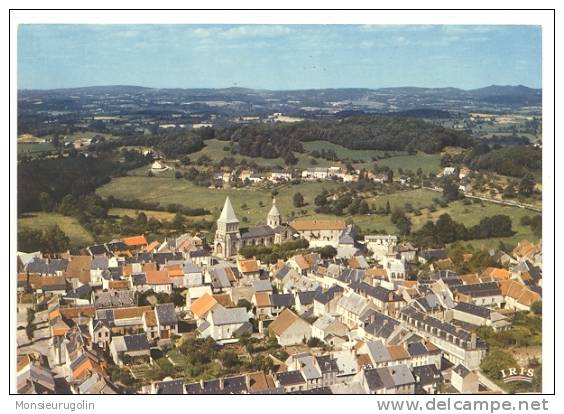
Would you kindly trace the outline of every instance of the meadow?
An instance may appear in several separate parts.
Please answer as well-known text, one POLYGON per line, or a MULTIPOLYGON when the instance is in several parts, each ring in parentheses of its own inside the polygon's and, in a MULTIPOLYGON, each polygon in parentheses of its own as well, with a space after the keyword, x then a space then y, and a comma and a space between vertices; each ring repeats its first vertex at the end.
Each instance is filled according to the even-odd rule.
MULTIPOLYGON (((177 203, 194 208, 203 207, 211 211, 211 220, 217 219, 225 200, 225 196, 229 196, 242 226, 264 223, 271 204, 271 192, 265 188, 213 189, 195 186, 187 180, 161 176, 152 177, 134 176, 113 178, 110 183, 98 189, 98 194, 105 198, 110 195, 124 199, 138 199, 143 201, 158 202, 162 204, 177 203)), ((520 225, 520 219, 526 215, 533 216, 535 213, 528 210, 491 203, 465 205, 462 201, 451 202, 446 208, 437 207, 437 211, 431 212, 427 207, 433 204, 433 199, 441 196, 438 192, 422 189, 415 189, 370 197, 367 200, 371 206, 384 207, 388 201, 392 209, 397 207, 403 208, 407 202, 417 209, 421 209, 421 215, 408 214, 413 224, 413 229, 417 230, 428 220, 436 220, 442 213, 449 213, 455 220, 470 226, 477 224, 482 218, 498 214, 511 216, 516 234, 511 237, 482 240, 468 242, 477 247, 497 247, 500 241, 511 244, 515 244, 524 237, 532 241, 536 240, 529 227, 520 225)), ((304 182, 295 185, 289 184, 277 187, 279 193, 276 197, 278 207, 286 220, 289 215, 306 218, 336 218, 336 216, 314 214, 314 198, 325 188, 330 190, 341 184, 334 182, 304 182), (304 197, 306 205, 300 208, 293 207, 293 195, 299 191, 304 197)), ((384 231, 390 233, 396 233, 397 229, 390 221, 390 217, 382 215, 356 215, 338 217, 342 219, 350 219, 365 232, 384 231)), ((136 210, 112 209, 114 215, 131 214, 136 210)))
POLYGON ((18 229, 26 229, 45 230, 54 225, 58 225, 65 234, 70 238, 72 246, 84 246, 93 242, 93 237, 75 218, 56 213, 39 212, 26 214, 19 218, 18 219, 18 229))

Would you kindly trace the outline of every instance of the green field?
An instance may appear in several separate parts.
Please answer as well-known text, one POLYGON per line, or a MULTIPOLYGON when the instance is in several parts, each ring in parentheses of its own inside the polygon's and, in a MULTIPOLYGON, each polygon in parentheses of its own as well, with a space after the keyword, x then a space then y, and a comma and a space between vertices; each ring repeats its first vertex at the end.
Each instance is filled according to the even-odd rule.
POLYGON ((26 214, 18 219, 18 228, 25 229, 32 229, 45 230, 51 226, 58 225, 65 234, 70 238, 72 246, 84 246, 93 242, 93 237, 75 218, 66 216, 57 213, 53 213, 37 212, 39 213, 26 214))
POLYGON ((307 152, 311 152, 315 150, 320 151, 323 149, 328 150, 334 150, 340 160, 354 162, 360 161, 371 162, 373 158, 383 157, 386 154, 395 156, 404 154, 406 153, 395 151, 369 150, 359 150, 349 149, 337 144, 331 143, 327 141, 318 140, 318 141, 303 142, 303 145, 307 152))
MULTIPOLYGON (((224 203, 226 196, 230 197, 233 206, 240 220, 245 216, 250 224, 263 223, 271 206, 271 195, 268 190, 259 188, 227 189, 213 189, 197 186, 186 180, 160 176, 151 177, 141 176, 128 176, 115 178, 109 183, 98 189, 97 193, 103 197, 111 195, 120 199, 138 199, 143 201, 158 202, 164 205, 176 203, 193 208, 206 208, 211 211, 214 217, 218 216, 224 203), (263 206, 258 205, 262 202, 263 206)), ((341 184, 334 182, 305 182, 295 185, 288 184, 277 188, 279 193, 276 197, 278 206, 282 212, 286 216, 292 211, 298 212, 305 209, 309 214, 313 209, 313 199, 321 192, 322 188, 333 189, 341 184), (295 192, 301 192, 307 204, 304 208, 294 208, 292 199, 295 192)))
MULTIPOLYGON (((212 189, 196 186, 186 180, 163 177, 154 177, 128 176, 116 178, 98 190, 98 194, 104 197, 111 195, 125 199, 136 199, 164 204, 175 203, 194 208, 202 207, 211 210, 212 216, 208 219, 215 220, 219 214, 226 196, 230 197, 236 213, 242 222, 241 226, 266 222, 265 218, 270 208, 271 196, 269 190, 251 187, 242 189, 212 189), (263 202, 262 208, 258 202, 263 202), (243 222, 245 216, 248 222, 243 222)), ((455 220, 470 226, 478 223, 481 218, 498 214, 505 214, 512 218, 515 235, 507 238, 471 241, 472 245, 484 247, 496 247, 500 240, 513 244, 524 238, 535 240, 529 227, 521 226, 520 219, 525 215, 532 216, 536 213, 523 209, 491 203, 464 205, 462 201, 453 202, 446 208, 438 208, 436 212, 431 213, 425 208, 433 204, 433 198, 440 198, 440 193, 423 189, 416 189, 372 197, 367 199, 370 205, 385 206, 388 200, 392 209, 398 207, 403 208, 407 202, 417 209, 422 209, 422 215, 418 216, 410 214, 414 230, 418 229, 428 220, 436 220, 442 213, 449 213, 455 220)), ((330 182, 305 182, 297 185, 286 185, 278 188, 277 204, 285 219, 292 212, 301 217, 335 218, 335 216, 318 215, 313 212, 314 208, 313 200, 325 187, 329 190, 341 184, 330 182), (294 192, 301 192, 307 204, 304 208, 294 208, 292 200, 294 192)), ((394 233, 398 230, 390 221, 389 216, 373 215, 360 215, 350 217, 364 232, 381 231, 394 233)), ((343 215, 342 219, 350 218, 343 215)), ((121 208, 119 212, 126 213, 121 208)), ((126 210, 131 213, 136 210, 126 210)))
POLYGON ((414 172, 416 172, 418 168, 421 168, 424 174, 437 173, 440 169, 440 162, 441 154, 431 154, 419 153, 416 155, 402 155, 384 159, 378 161, 377 164, 383 166, 387 166, 397 172, 400 167, 404 170, 408 169, 414 172))
POLYGON ((136 218, 140 212, 144 212, 147 218, 154 218, 161 221, 164 220, 170 220, 174 219, 175 215, 174 213, 166 212, 162 211, 142 210, 131 209, 123 208, 111 208, 108 212, 109 215, 122 217, 127 216, 131 218, 136 218))
POLYGON ((18 142, 17 147, 17 151, 19 156, 26 155, 38 155, 42 153, 51 151, 56 148, 49 142, 41 143, 36 143, 18 142))

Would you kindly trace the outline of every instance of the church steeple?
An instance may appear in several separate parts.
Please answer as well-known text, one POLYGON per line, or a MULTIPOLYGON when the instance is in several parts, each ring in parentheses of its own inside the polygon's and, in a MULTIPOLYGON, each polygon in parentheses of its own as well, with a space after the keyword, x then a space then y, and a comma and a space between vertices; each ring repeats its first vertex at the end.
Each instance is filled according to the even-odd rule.
POLYGON ((236 216, 229 198, 227 196, 222 211, 217 221, 217 228, 214 240, 214 250, 217 255, 226 258, 237 254, 240 247, 239 221, 236 216))
POLYGON ((226 197, 225 203, 217 223, 222 223, 226 224, 231 223, 239 223, 239 221, 236 216, 234 210, 230 201, 229 197, 226 197))
POLYGON ((273 197, 272 206, 267 216, 267 225, 272 228, 275 228, 279 226, 281 221, 281 215, 276 205, 276 199, 274 198, 273 197))

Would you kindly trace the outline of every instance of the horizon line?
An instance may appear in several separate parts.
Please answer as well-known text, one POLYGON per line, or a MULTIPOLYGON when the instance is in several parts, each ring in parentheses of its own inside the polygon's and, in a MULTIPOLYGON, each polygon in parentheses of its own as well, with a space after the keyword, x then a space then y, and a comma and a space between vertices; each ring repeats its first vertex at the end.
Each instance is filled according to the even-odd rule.
POLYGON ((517 84, 497 84, 494 83, 483 86, 469 89, 453 86, 415 86, 411 85, 397 86, 390 86, 370 87, 366 86, 348 87, 318 87, 286 89, 257 88, 245 86, 234 86, 194 87, 160 87, 129 84, 102 84, 77 86, 46 88, 17 88, 17 91, 49 91, 93 88, 114 87, 124 87, 141 88, 159 90, 170 90, 174 89, 187 90, 208 89, 212 90, 231 89, 245 89, 255 91, 288 92, 293 91, 322 90, 334 89, 337 90, 346 90, 365 89, 369 90, 392 89, 408 88, 419 89, 456 89, 464 91, 471 91, 494 86, 499 87, 523 87, 535 90, 542 90, 542 86, 538 87, 525 85, 521 83, 517 84))

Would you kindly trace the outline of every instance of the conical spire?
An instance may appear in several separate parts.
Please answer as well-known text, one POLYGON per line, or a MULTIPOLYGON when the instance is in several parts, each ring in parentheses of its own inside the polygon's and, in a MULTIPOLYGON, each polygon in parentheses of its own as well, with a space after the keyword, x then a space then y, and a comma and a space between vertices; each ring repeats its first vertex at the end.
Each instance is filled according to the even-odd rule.
POLYGON ((270 216, 280 216, 280 213, 276 205, 276 200, 277 199, 273 198, 272 206, 270 212, 267 214, 270 216))
POLYGON ((225 203, 219 218, 217 222, 230 223, 238 223, 239 221, 236 216, 234 210, 230 201, 229 197, 226 197, 225 203))

